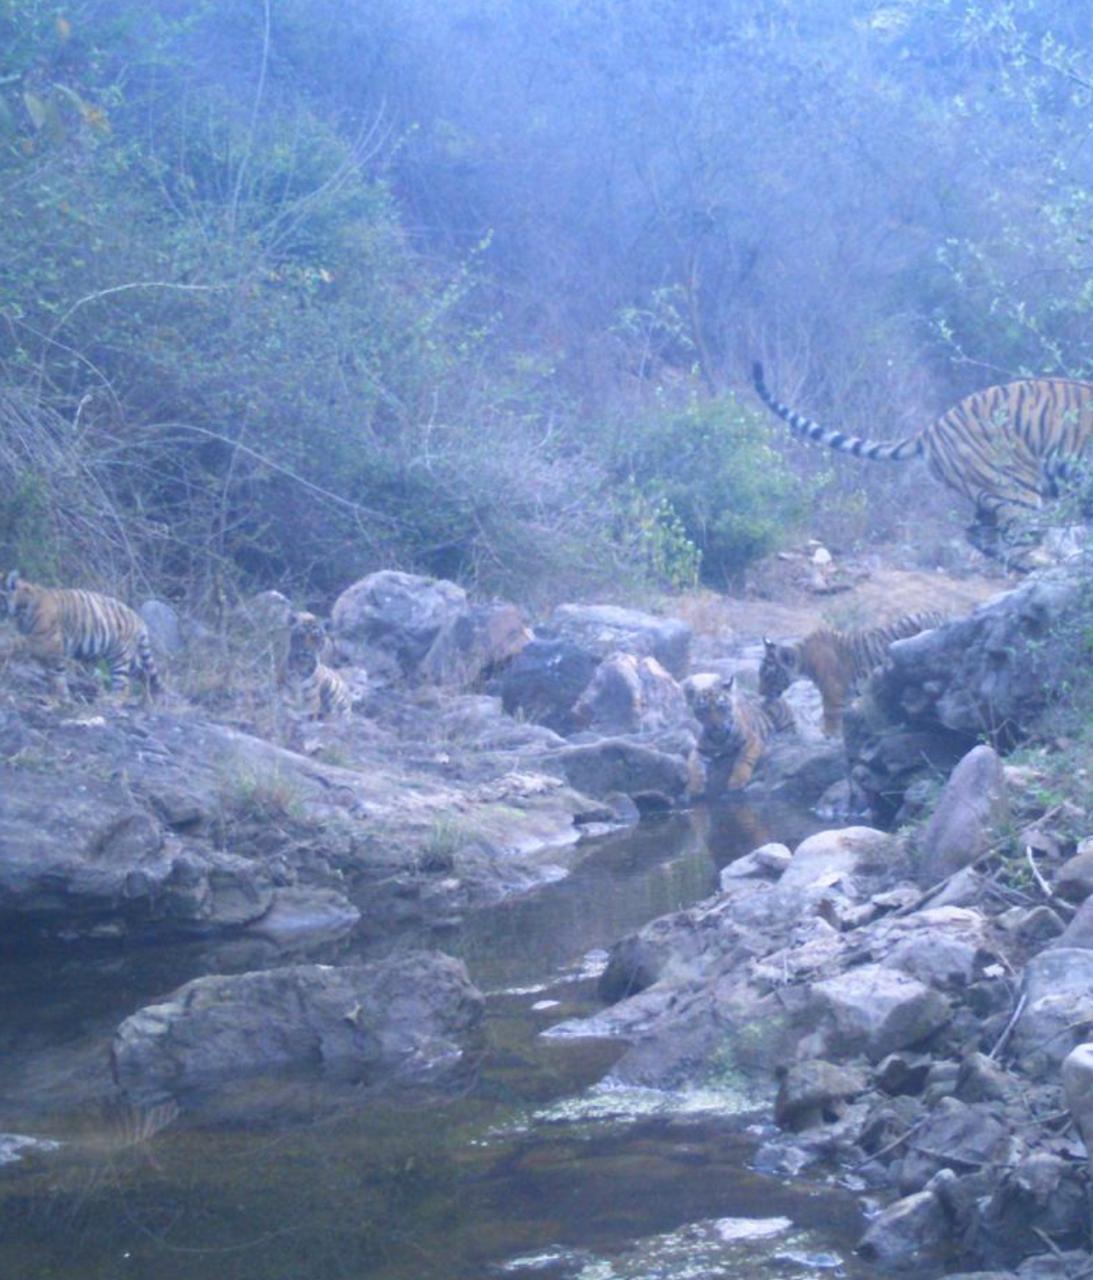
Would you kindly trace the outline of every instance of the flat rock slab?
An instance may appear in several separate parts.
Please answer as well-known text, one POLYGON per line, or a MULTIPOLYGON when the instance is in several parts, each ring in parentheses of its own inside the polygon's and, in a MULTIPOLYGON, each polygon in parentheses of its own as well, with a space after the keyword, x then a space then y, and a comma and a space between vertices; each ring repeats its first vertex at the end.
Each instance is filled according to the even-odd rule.
POLYGON ((318 1068, 369 1084, 429 1081, 455 1068, 480 1028, 484 1002, 459 960, 432 952, 340 967, 301 965, 236 975, 212 975, 189 982, 158 1004, 141 1009, 120 1024, 111 1049, 115 1080, 131 1098, 145 1103, 178 1091, 288 1068, 318 1068))

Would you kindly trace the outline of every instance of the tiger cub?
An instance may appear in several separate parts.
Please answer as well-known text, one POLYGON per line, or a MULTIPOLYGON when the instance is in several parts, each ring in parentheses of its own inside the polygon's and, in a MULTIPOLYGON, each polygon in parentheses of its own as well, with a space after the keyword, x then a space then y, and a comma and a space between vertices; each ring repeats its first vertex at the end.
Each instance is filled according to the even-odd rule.
POLYGON ((15 569, 7 574, 2 591, 7 611, 26 640, 28 651, 48 672, 55 697, 68 698, 68 690, 64 672, 64 658, 74 658, 90 665, 103 660, 109 667, 112 693, 124 695, 128 691, 131 676, 139 673, 149 697, 159 693, 161 686, 146 624, 130 607, 112 597, 82 589, 45 587, 26 580, 15 569))
POLYGON ((313 613, 296 611, 290 618, 288 645, 285 667, 287 677, 297 687, 304 705, 310 715, 319 718, 348 715, 351 710, 351 696, 348 686, 340 675, 321 660, 327 639, 322 622, 313 613))
POLYGON ((986 388, 965 397, 913 436, 891 443, 880 443, 823 426, 778 400, 766 386, 762 364, 755 362, 752 373, 753 387, 766 406, 787 424, 794 435, 867 460, 899 462, 921 457, 934 477, 973 503, 975 515, 966 535, 983 553, 1012 559, 1011 548, 1019 549, 1013 567, 1022 567, 1020 546, 1038 540, 1036 530, 1022 527, 1032 513, 1082 479, 1088 468, 1093 436, 1093 383, 1063 378, 1024 379, 986 388))
POLYGON ((724 677, 714 673, 702 673, 685 678, 682 686, 691 712, 702 727, 697 750, 704 756, 732 765, 726 784, 729 789, 740 789, 749 782, 770 738, 781 731, 796 727, 792 711, 780 697, 760 699, 736 686, 734 676, 724 677))
POLYGON ((766 699, 779 698, 794 680, 807 678, 819 688, 823 706, 823 730, 828 737, 840 733, 843 705, 849 692, 886 661, 888 648, 894 641, 906 638, 937 626, 944 621, 944 616, 934 611, 902 616, 875 628, 840 631, 828 628, 817 629, 800 641, 792 644, 780 644, 764 637, 764 653, 759 672, 760 693, 766 699))

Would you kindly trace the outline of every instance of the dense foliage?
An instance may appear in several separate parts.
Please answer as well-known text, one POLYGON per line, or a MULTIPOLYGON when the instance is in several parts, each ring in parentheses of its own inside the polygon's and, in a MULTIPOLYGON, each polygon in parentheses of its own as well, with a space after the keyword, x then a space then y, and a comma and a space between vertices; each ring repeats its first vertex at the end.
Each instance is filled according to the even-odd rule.
MULTIPOLYGON (((1087 255, 1093 155, 1083 143, 1093 94, 1093 17, 1061 0, 1016 0, 984 10, 964 0, 692 3, 688 0, 374 0, 190 0, 2 0, 0 33, 0 560, 49 577, 220 598, 243 586, 277 583, 320 599, 369 568, 396 564, 460 577, 518 595, 734 578, 810 510, 843 537, 863 531, 862 474, 792 447, 740 389, 750 357, 764 356, 784 394, 849 427, 905 431, 969 388, 1022 370, 1086 372, 1092 296, 1087 255)), ((872 519, 892 528, 895 504, 880 503, 872 519)))

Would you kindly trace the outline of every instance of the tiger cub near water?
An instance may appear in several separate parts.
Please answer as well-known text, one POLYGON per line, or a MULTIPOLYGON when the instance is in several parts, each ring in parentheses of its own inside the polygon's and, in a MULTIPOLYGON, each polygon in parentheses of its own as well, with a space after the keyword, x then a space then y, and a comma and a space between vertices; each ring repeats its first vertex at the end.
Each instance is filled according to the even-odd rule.
MULTIPOLYGON (((767 388, 761 363, 753 364, 752 381, 757 394, 772 412, 785 421, 794 435, 867 460, 900 462, 923 457, 932 476, 974 503, 975 519, 966 531, 970 542, 986 554, 1013 559, 1009 549, 1037 541, 1036 530, 1021 528, 1028 515, 1081 479, 1088 466, 1093 427, 1093 383, 1062 378, 1025 379, 989 387, 967 396, 913 436, 891 443, 874 442, 823 426, 778 400, 767 388)), ((1018 555, 1013 567, 1026 567, 1018 555)))
POLYGON ((55 697, 68 698, 63 662, 67 656, 89 664, 104 660, 110 671, 112 693, 126 694, 132 674, 140 675, 148 695, 155 696, 161 687, 146 624, 130 607, 112 597, 82 589, 45 587, 26 580, 15 569, 6 576, 2 592, 7 611, 26 640, 28 651, 48 672, 55 697))
POLYGON ((754 695, 736 687, 733 676, 723 677, 715 673, 702 673, 685 678, 682 686, 690 709, 702 729, 697 750, 704 756, 732 765, 726 784, 729 789, 740 789, 749 782, 770 738, 781 731, 796 727, 792 711, 780 697, 761 700, 754 695))
POLYGON ((902 616, 875 628, 840 631, 828 628, 817 629, 800 641, 792 644, 779 644, 764 637, 764 653, 759 674, 760 693, 766 699, 779 698, 794 680, 810 679, 820 690, 823 706, 823 730, 828 737, 840 732, 843 707, 847 694, 886 660, 889 644, 932 628, 944 621, 944 616, 933 611, 902 616))
POLYGON ((285 670, 288 677, 298 688, 305 707, 312 716, 322 719, 332 715, 345 716, 351 711, 351 697, 349 689, 342 677, 321 660, 327 637, 322 622, 313 613, 297 612, 291 616, 285 670))

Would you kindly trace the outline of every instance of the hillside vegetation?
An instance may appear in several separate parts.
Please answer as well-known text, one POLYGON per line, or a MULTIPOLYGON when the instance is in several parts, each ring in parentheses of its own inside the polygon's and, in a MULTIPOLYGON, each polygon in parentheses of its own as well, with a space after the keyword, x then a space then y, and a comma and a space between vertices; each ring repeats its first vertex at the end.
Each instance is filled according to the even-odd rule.
POLYGON ((873 505, 861 501, 862 471, 790 445, 742 386, 749 358, 763 355, 787 395, 873 435, 913 427, 971 387, 1023 370, 1085 372, 1091 314, 1086 244, 1093 155, 1083 144, 1093 91, 1085 70, 1093 19, 1079 6, 1016 0, 990 16, 959 0, 898 4, 691 3, 441 0, 193 0, 4 0, 0 17, 0 562, 41 578, 188 598, 198 608, 273 583, 322 603, 349 580, 382 565, 425 570, 524 598, 732 581, 802 521, 845 540, 905 530, 889 495, 907 479, 869 476, 873 505))

